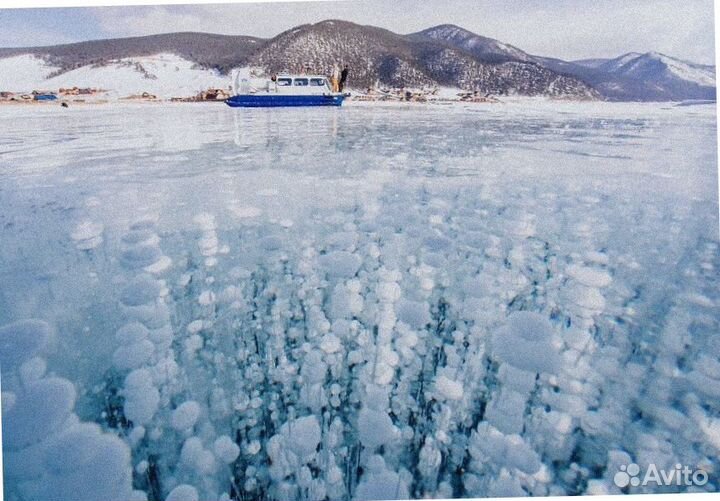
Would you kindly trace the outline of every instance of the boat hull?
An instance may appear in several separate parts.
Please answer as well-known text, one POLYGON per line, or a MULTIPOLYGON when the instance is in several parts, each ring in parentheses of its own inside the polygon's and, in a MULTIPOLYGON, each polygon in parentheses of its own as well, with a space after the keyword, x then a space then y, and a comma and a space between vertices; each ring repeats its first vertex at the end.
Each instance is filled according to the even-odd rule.
POLYGON ((231 107, 295 107, 318 106, 341 106, 344 100, 345 96, 340 94, 320 95, 285 95, 264 94, 260 95, 237 95, 230 98, 224 102, 231 107))

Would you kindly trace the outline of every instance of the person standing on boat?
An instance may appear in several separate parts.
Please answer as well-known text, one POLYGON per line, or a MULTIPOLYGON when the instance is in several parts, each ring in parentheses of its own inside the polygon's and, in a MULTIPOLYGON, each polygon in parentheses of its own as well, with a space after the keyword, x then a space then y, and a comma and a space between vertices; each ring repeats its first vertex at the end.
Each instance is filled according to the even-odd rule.
POLYGON ((342 69, 339 85, 339 91, 342 92, 345 86, 347 79, 349 71, 349 67, 346 63, 343 70, 342 69))
POLYGON ((331 89, 333 93, 339 92, 339 72, 340 74, 339 68, 337 64, 336 63, 333 67, 330 78, 331 89))

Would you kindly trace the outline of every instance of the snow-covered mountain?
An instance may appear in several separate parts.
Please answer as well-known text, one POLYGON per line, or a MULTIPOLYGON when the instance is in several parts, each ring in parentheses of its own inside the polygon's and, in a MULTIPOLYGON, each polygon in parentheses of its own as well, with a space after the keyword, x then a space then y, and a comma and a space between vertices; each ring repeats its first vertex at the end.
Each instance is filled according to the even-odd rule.
POLYGON ((631 52, 614 59, 591 59, 569 62, 560 59, 531 55, 517 48, 490 38, 483 37, 453 25, 442 25, 416 33, 415 37, 441 41, 470 53, 481 60, 492 61, 520 61, 526 63, 534 63, 554 72, 574 77, 590 85, 604 97, 611 100, 632 101, 707 99, 715 99, 715 68, 684 61, 654 52, 643 54, 631 52))
POLYGON ((464 49, 480 59, 489 62, 496 62, 519 61, 528 62, 532 61, 532 56, 513 46, 494 39, 485 37, 478 35, 458 26, 450 24, 447 24, 429 28, 413 35, 418 38, 426 38, 447 42, 457 47, 464 49))
POLYGON ((29 79, 21 79, 8 75, 0 78, 0 90, 30 90, 34 88, 55 88, 56 84, 100 87, 125 92, 128 88, 114 82, 111 72, 122 69, 124 74, 117 81, 133 81, 132 89, 161 94, 184 95, 189 86, 194 92, 200 83, 218 87, 217 77, 235 67, 260 67, 269 72, 303 70, 310 67, 313 71, 328 73, 338 62, 351 66, 351 86, 362 89, 377 84, 398 87, 436 86, 453 87, 497 95, 519 95, 590 99, 599 98, 599 94, 580 80, 522 60, 522 51, 493 41, 485 51, 480 38, 468 32, 467 46, 476 50, 469 50, 421 35, 400 35, 384 29, 335 20, 328 21, 299 26, 270 39, 183 33, 124 39, 93 41, 60 46, 18 49, 0 49, 0 57, 13 58, 0 64, 12 67, 22 55, 22 64, 31 66, 29 79), (171 78, 153 64, 156 58, 167 59, 171 53, 179 60, 169 63, 180 68, 171 78), (497 55, 506 50, 514 55, 508 57, 487 57, 493 50, 497 55), (172 90, 187 76, 191 82, 182 89, 172 90), (47 78, 38 81, 38 74, 47 78), (99 81, 91 80, 96 74, 99 81))
POLYGON ((90 64, 66 71, 46 60, 37 56, 26 54, 0 59, 0 89, 18 92, 33 90, 54 90, 73 87, 102 89, 109 91, 112 96, 121 97, 139 94, 145 92, 164 98, 179 96, 192 96, 203 90, 210 88, 227 88, 230 80, 218 71, 200 68, 197 64, 174 54, 161 53, 152 56, 132 57, 111 60, 103 64, 90 64))
POLYGON ((590 68, 599 69, 603 71, 612 72, 616 70, 631 60, 642 55, 642 54, 635 52, 631 52, 612 59, 603 58, 589 59, 574 61, 574 63, 590 68))
POLYGON ((674 58, 655 52, 650 52, 643 55, 629 54, 610 61, 601 67, 607 71, 640 80, 662 82, 679 81, 700 86, 711 87, 715 86, 715 67, 696 64, 674 58))
MULTIPOLYGON (((563 68, 566 72, 586 81, 608 98, 616 100, 658 101, 700 99, 715 99, 716 93, 715 67, 693 63, 655 52, 641 53, 631 52, 612 59, 595 59, 576 61, 568 64, 563 68)), ((556 70, 561 69, 556 65, 549 64, 556 70)))
POLYGON ((258 49, 250 58, 251 64, 275 71, 298 69, 308 66, 319 72, 328 72, 339 62, 350 65, 352 84, 357 87, 368 87, 378 82, 395 87, 435 85, 455 87, 497 95, 516 95, 568 97, 584 99, 600 97, 597 93, 584 83, 574 78, 559 74, 537 65, 510 58, 503 62, 496 60, 490 61, 460 47, 454 47, 443 40, 434 40, 413 35, 403 36, 383 29, 335 20, 328 20, 316 24, 300 26, 282 33, 258 49))
POLYGON ((227 74, 229 69, 245 61, 255 48, 263 43, 263 39, 246 36, 232 36, 191 32, 180 32, 147 36, 99 40, 43 47, 12 48, 0 49, 0 58, 24 54, 33 54, 41 56, 59 68, 59 71, 66 71, 90 64, 103 64, 111 60, 142 57, 166 53, 175 54, 204 68, 216 68, 227 74))
POLYGON ((711 99, 715 97, 714 67, 699 65, 655 53, 641 54, 629 53, 615 59, 592 59, 571 62, 529 54, 514 46, 476 34, 455 25, 441 25, 407 35, 400 35, 384 29, 336 20, 298 26, 269 39, 196 33, 178 33, 121 39, 93 41, 47 47, 0 49, 0 91, 24 91, 65 87, 101 87, 123 95, 146 92, 162 96, 189 96, 209 87, 228 87, 230 69, 240 67, 259 67, 269 72, 311 70, 328 74, 337 63, 348 64, 351 69, 350 86, 361 90, 376 84, 397 87, 444 86, 497 95, 547 96, 580 99, 599 98, 630 101, 711 99))

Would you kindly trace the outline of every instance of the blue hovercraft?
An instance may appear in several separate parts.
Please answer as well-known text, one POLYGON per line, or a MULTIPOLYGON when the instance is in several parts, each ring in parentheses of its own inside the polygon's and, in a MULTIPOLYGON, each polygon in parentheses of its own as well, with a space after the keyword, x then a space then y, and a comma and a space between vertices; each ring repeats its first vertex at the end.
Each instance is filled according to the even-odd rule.
POLYGON ((348 94, 333 91, 327 78, 319 75, 302 75, 280 74, 269 79, 263 80, 244 78, 238 72, 233 79, 233 95, 224 102, 231 107, 293 107, 316 106, 341 106, 348 94))

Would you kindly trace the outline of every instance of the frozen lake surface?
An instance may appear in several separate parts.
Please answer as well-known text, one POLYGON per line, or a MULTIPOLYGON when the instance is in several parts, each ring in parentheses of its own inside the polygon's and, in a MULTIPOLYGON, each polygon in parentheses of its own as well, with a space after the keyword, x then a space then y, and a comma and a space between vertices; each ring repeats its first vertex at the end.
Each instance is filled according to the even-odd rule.
POLYGON ((0 339, 6 500, 368 499, 621 493, 613 478, 628 463, 671 469, 677 464, 709 472, 710 482, 696 486, 627 486, 622 492, 717 491, 720 448, 720 266, 714 106, 553 103, 526 101, 492 106, 348 106, 341 109, 232 110, 220 105, 17 106, 0 108, 0 339))

